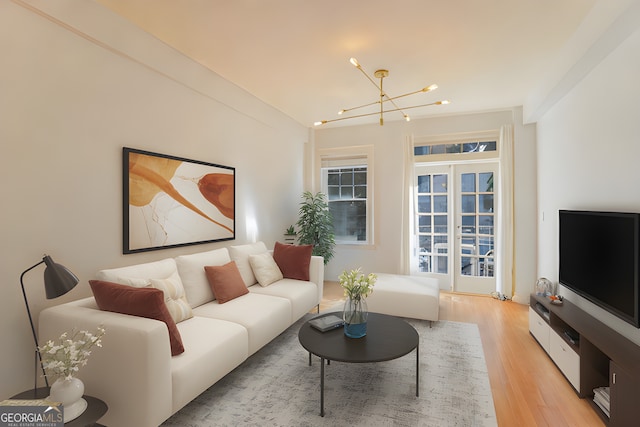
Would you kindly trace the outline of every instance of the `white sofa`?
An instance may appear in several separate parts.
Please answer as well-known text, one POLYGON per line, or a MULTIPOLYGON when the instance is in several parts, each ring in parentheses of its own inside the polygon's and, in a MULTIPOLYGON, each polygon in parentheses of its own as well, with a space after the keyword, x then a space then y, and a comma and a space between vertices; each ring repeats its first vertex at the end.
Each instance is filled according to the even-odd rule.
POLYGON ((78 376, 84 381, 86 393, 103 400, 110 406, 107 414, 100 420, 102 424, 121 427, 142 427, 159 425, 281 333, 306 313, 320 304, 323 292, 324 265, 322 257, 312 256, 309 267, 309 281, 282 279, 266 287, 257 284, 248 261, 248 254, 267 251, 263 243, 235 246, 148 263, 101 271, 96 275, 99 280, 123 283, 122 279, 164 279, 178 273, 194 316, 176 324, 184 346, 185 352, 172 358, 167 327, 162 321, 99 310, 93 297, 67 303, 43 310, 39 317, 40 338, 42 342, 58 337, 61 333, 73 329, 93 331, 100 324, 107 329, 102 348, 94 349, 87 365, 82 368, 78 376), (221 305, 215 300, 204 271, 204 266, 224 265, 234 259, 250 292, 221 305))

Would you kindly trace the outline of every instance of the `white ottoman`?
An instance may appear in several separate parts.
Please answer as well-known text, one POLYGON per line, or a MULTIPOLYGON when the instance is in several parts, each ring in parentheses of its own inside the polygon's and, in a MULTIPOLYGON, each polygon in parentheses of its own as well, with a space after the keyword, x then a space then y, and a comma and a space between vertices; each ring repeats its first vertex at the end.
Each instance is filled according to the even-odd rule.
POLYGON ((439 320, 439 285, 437 279, 390 274, 377 273, 378 279, 374 286, 372 294, 368 296, 366 300, 369 311, 395 316, 435 321, 439 320))

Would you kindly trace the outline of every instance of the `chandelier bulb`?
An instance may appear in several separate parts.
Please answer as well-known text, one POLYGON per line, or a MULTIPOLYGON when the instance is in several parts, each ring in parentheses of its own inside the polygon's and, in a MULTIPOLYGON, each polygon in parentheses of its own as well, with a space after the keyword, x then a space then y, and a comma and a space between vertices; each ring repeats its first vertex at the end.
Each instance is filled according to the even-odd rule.
POLYGON ((338 113, 338 115, 340 115, 344 113, 345 112, 347 111, 343 109, 344 110, 340 110, 338 113))
POLYGON ((351 64, 358 68, 360 68, 360 64, 358 62, 356 58, 353 57, 351 58, 350 59, 351 64))
POLYGON ((327 123, 327 121, 325 120, 321 121, 314 122, 314 126, 319 126, 327 123))
POLYGON ((410 117, 409 116, 405 114, 405 116, 404 114, 405 121, 409 122, 410 121, 410 117))
POLYGON ((428 92, 434 90, 438 88, 438 86, 437 84, 433 84, 429 86, 422 89, 422 92, 428 92))

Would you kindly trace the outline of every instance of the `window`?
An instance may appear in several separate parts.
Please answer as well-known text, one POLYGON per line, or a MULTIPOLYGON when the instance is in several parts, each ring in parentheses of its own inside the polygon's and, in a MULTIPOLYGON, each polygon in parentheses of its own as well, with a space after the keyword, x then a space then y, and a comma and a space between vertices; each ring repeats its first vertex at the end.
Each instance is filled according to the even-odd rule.
POLYGON ((414 146, 414 156, 426 156, 440 154, 451 154, 474 153, 479 153, 491 151, 496 151, 497 147, 497 141, 478 141, 472 142, 446 144, 422 145, 414 146))
POLYGON ((367 238, 366 232, 367 202, 367 166, 362 167, 348 167, 327 169, 327 177, 328 183, 327 190, 329 207, 334 221, 334 229, 336 240, 347 241, 366 242, 367 238))
POLYGON ((359 149, 355 148, 334 150, 325 150, 321 158, 322 191, 327 195, 329 208, 332 215, 336 244, 371 244, 372 215, 371 190, 370 182, 371 170, 370 164, 371 148, 364 147, 359 149))

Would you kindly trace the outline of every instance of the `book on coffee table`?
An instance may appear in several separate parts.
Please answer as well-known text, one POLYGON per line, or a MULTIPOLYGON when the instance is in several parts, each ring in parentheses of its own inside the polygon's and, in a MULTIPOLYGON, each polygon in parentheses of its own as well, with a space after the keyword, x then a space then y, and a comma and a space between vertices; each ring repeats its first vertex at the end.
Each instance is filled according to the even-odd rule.
POLYGON ((338 328, 344 325, 343 319, 335 315, 329 315, 310 320, 309 324, 316 329, 322 332, 324 332, 338 328))

